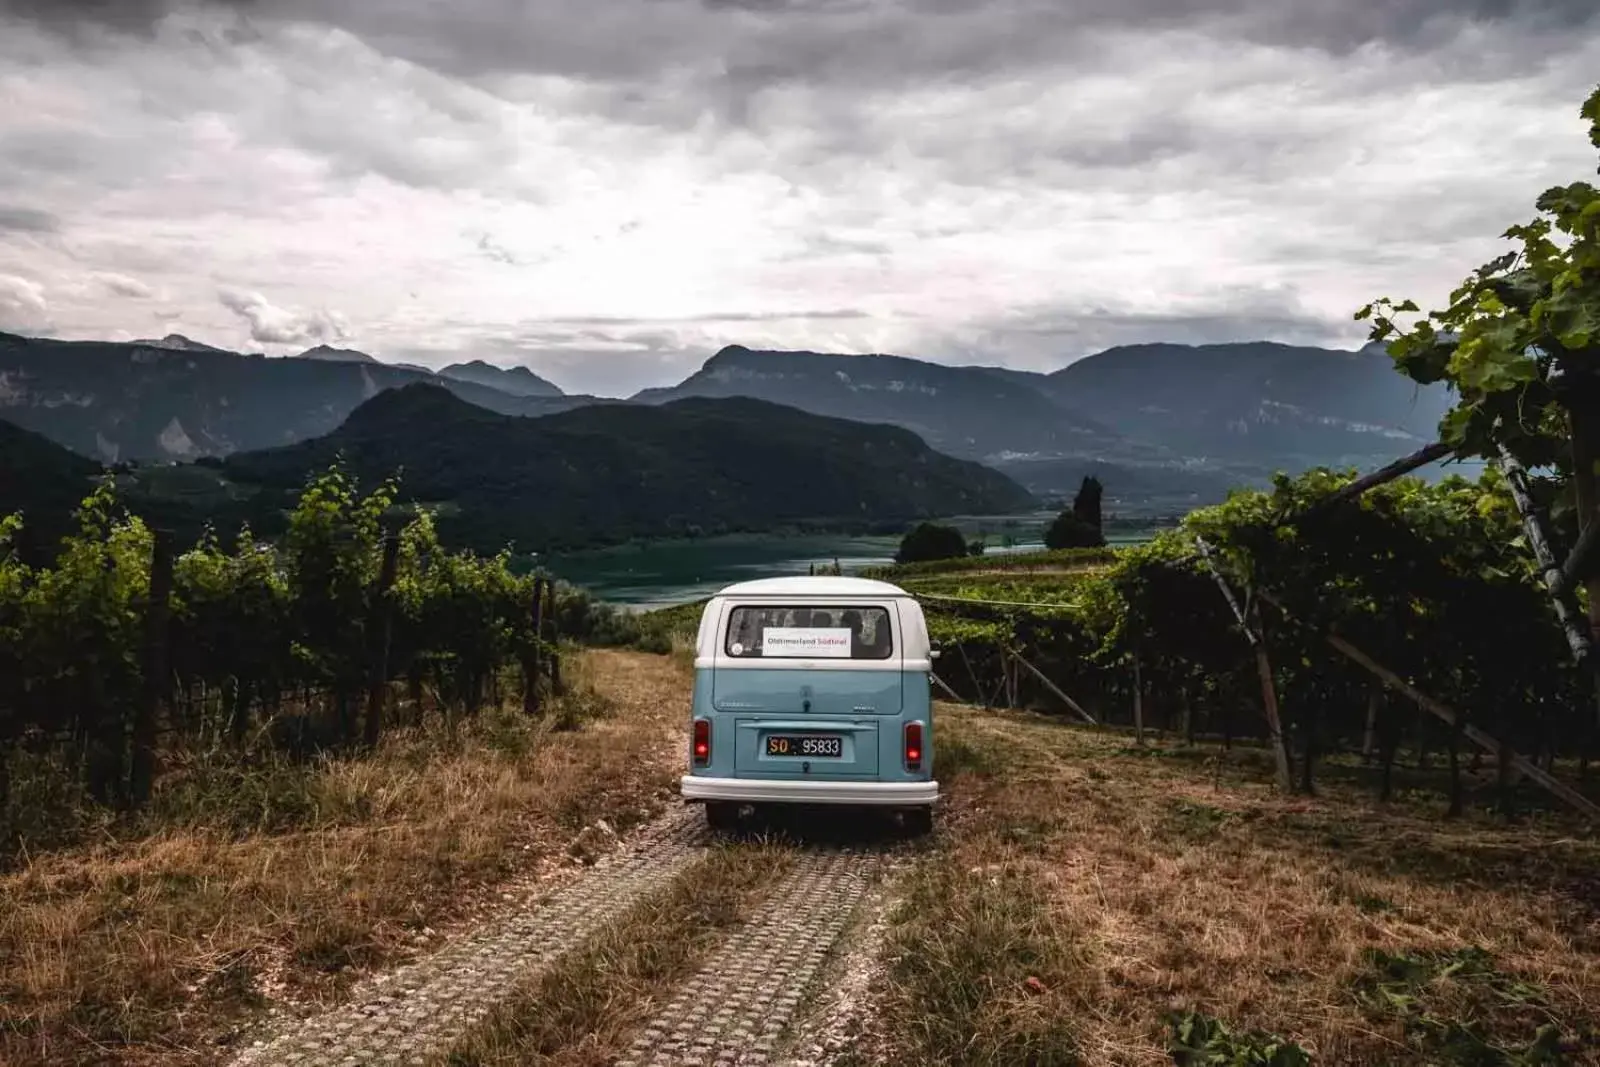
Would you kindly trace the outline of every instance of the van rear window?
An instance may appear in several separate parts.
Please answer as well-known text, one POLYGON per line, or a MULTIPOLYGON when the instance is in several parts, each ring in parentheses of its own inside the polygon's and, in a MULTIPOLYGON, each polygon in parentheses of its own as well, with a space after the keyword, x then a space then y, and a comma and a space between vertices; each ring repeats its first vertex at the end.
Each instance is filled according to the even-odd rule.
POLYGON ((738 658, 839 659, 883 660, 893 655, 889 613, 884 607, 772 606, 738 606, 732 611, 724 643, 727 655, 738 658))

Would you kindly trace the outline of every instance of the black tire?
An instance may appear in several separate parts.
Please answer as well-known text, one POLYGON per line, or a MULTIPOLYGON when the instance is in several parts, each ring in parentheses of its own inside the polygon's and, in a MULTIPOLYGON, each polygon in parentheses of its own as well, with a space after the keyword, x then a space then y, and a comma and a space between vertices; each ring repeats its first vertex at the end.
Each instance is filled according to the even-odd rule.
POLYGON ((737 828, 739 821, 739 806, 730 802, 721 802, 709 801, 704 804, 706 822, 711 829, 724 832, 731 831, 737 828))
POLYGON ((934 818, 933 807, 928 805, 908 809, 903 812, 904 827, 909 837, 921 837, 929 835, 933 832, 934 818))

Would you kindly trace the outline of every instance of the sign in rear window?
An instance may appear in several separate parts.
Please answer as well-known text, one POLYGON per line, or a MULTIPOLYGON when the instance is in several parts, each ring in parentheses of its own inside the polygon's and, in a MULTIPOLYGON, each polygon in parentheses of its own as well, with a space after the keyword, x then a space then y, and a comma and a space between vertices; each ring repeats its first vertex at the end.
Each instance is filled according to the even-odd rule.
POLYGON ((889 616, 886 609, 879 607, 827 607, 817 608, 778 606, 755 607, 741 606, 734 609, 730 617, 725 646, 728 655, 740 658, 752 657, 798 659, 887 659, 892 653, 889 616))
POLYGON ((769 627, 764 631, 761 644, 763 655, 802 658, 850 658, 852 632, 849 628, 783 627, 769 627))

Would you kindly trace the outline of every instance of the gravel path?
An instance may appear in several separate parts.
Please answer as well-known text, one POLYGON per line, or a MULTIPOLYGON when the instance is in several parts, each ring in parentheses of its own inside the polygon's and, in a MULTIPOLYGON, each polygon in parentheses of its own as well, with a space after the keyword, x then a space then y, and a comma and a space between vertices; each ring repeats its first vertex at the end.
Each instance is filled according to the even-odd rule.
POLYGON ((827 958, 845 932, 880 871, 883 858, 872 853, 802 849, 794 869, 772 888, 755 920, 731 932, 698 973, 680 987, 676 996, 644 1030, 617 1067, 677 1067, 769 1064, 773 1052, 827 958))
POLYGON ((656 889, 662 888, 703 852, 707 837, 699 808, 679 808, 648 827, 619 852, 607 857, 576 881, 556 891, 545 903, 499 917, 467 938, 371 983, 354 1002, 318 1017, 287 1024, 286 1032, 270 1042, 259 1042, 234 1061, 235 1066, 268 1065, 287 1067, 343 1067, 348 1064, 421 1064, 445 1050, 472 1025, 525 981, 656 889))

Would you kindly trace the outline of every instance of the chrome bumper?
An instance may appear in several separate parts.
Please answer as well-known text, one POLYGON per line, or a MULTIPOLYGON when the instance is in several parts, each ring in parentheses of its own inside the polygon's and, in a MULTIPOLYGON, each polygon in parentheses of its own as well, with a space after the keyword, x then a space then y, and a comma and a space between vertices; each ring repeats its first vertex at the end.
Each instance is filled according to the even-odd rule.
POLYGON ((750 779, 684 775, 680 782, 680 793, 686 800, 749 803, 825 804, 875 806, 923 806, 933 804, 939 797, 937 781, 900 783, 894 782, 750 779))

